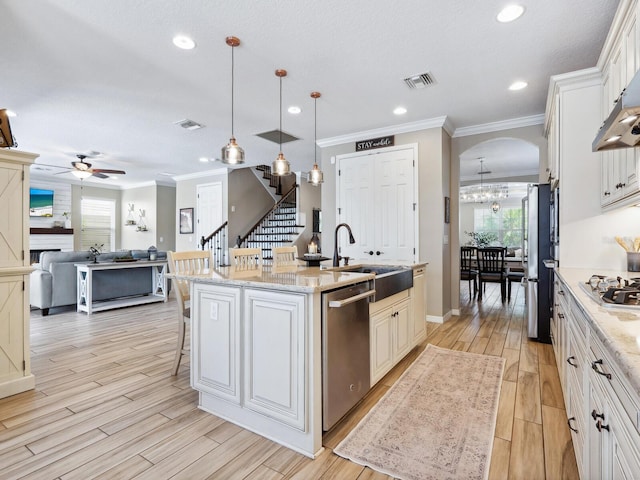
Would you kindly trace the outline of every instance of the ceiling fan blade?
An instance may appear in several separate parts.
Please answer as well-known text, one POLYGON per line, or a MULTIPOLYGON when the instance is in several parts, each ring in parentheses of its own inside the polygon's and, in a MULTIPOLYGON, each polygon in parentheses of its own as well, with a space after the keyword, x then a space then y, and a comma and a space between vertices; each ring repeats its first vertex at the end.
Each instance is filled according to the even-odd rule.
POLYGON ((93 176, 99 178, 109 178, 109 176, 102 173, 98 172, 94 170, 93 169, 92 174, 93 176))
POLYGON ((92 169, 92 172, 96 173, 102 173, 121 174, 126 174, 126 172, 121 170, 103 169, 92 169))

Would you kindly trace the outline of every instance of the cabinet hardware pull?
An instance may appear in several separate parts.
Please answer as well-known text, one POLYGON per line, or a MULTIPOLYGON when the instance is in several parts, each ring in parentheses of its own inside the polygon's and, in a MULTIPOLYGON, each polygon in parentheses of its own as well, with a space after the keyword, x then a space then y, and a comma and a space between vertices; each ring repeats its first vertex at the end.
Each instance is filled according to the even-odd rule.
POLYGON ((612 375, 609 373, 602 372, 598 367, 598 365, 602 365, 603 363, 603 359, 600 359, 593 362, 592 363, 592 369, 597 373, 601 375, 606 377, 609 381, 610 380, 612 379, 612 375))
POLYGON ((564 297, 565 293, 563 290, 560 290, 558 291, 559 295, 563 295, 564 297))
POLYGON ((593 411, 592 409, 591 415, 594 420, 596 420, 599 418, 602 420, 604 420, 604 414, 598 414, 595 409, 593 411))
POLYGON ((573 361, 575 361, 575 356, 571 356, 567 358, 567 362, 568 364, 577 368, 577 364, 573 361))
POLYGON ((561 319, 564 319, 565 317, 565 315, 561 313, 558 313, 558 317, 561 319))
POLYGON ((576 418, 574 417, 570 417, 567 422, 568 426, 573 432, 578 433, 578 430, 574 428, 571 426, 571 422, 576 420, 576 418))
POLYGON ((610 431, 610 426, 608 425, 604 425, 599 419, 597 423, 596 422, 596 427, 600 433, 604 429, 608 431, 610 431))

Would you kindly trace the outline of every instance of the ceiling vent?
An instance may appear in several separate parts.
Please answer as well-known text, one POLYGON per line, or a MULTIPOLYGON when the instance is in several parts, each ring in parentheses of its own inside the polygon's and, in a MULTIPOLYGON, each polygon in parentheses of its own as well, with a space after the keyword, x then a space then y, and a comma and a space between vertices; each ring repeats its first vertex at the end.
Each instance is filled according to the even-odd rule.
POLYGON ((286 133, 286 132, 276 129, 274 130, 257 134, 255 135, 257 136, 270 141, 278 144, 283 143, 287 143, 293 141, 299 140, 299 138, 286 133))
POLYGON ((404 81, 410 89, 417 89, 424 88, 435 83, 435 79, 431 74, 427 72, 427 73, 418 74, 405 78, 404 81))
POLYGON ((190 130, 195 130, 203 128, 204 126, 192 120, 186 119, 184 119, 173 123, 176 125, 180 126, 185 129, 190 130))

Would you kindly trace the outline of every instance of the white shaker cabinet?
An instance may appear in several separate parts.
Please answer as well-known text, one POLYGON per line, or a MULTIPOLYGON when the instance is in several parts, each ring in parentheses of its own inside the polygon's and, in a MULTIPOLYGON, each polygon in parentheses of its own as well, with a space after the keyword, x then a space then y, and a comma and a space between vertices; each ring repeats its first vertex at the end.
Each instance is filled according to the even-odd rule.
POLYGON ((29 249, 29 167, 37 157, 37 155, 10 149, 0 149, 0 398, 9 396, 35 388, 35 379, 30 370, 29 338, 30 332, 29 291, 29 275, 31 271, 29 249))
POLYGON ((246 408, 267 416, 300 430, 305 430, 305 375, 306 349, 304 348, 306 335, 305 326, 305 295, 260 290, 246 289, 244 299, 245 318, 244 331, 244 387, 243 402, 246 408))
POLYGON ((196 283, 191 299, 192 305, 198 313, 198 321, 193 321, 191 331, 192 351, 198 352, 198 356, 193 356, 191 366, 192 384, 195 389, 211 394, 236 404, 240 404, 240 355, 241 351, 240 338, 240 325, 241 289, 215 285, 204 286, 196 283))
MULTIPOLYGON (((602 121, 607 117, 631 80, 640 67, 640 54, 637 23, 637 2, 634 0, 627 3, 627 9, 620 12, 624 15, 619 22, 614 22, 614 27, 610 33, 612 45, 604 62, 602 88, 602 121)), ((601 151, 601 203, 603 207, 616 206, 617 202, 627 205, 627 198, 636 196, 639 192, 638 171, 640 160, 640 153, 636 147, 601 151)))
POLYGON ((616 479, 640 479, 640 400, 601 341, 592 320, 584 313, 583 308, 563 281, 557 280, 555 308, 557 315, 552 321, 554 351, 558 365, 568 420, 578 467, 581 478, 616 479))
POLYGON ((370 357, 371 365, 370 374, 372 387, 415 346, 414 335, 414 322, 411 310, 411 303, 408 291, 403 291, 381 301, 370 304, 370 357))
POLYGON ((425 267, 414 267, 413 286, 410 292, 413 321, 413 343, 417 344, 426 338, 426 299, 427 295, 426 286, 426 276, 425 267))

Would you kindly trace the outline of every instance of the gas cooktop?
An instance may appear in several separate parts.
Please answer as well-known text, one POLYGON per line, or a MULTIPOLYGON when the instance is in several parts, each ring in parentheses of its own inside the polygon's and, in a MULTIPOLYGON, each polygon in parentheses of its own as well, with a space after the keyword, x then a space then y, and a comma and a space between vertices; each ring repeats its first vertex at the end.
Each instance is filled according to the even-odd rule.
POLYGON ((622 277, 608 277, 600 275, 594 275, 585 283, 580 283, 581 288, 596 302, 605 307, 640 309, 640 278, 623 279, 622 277))

